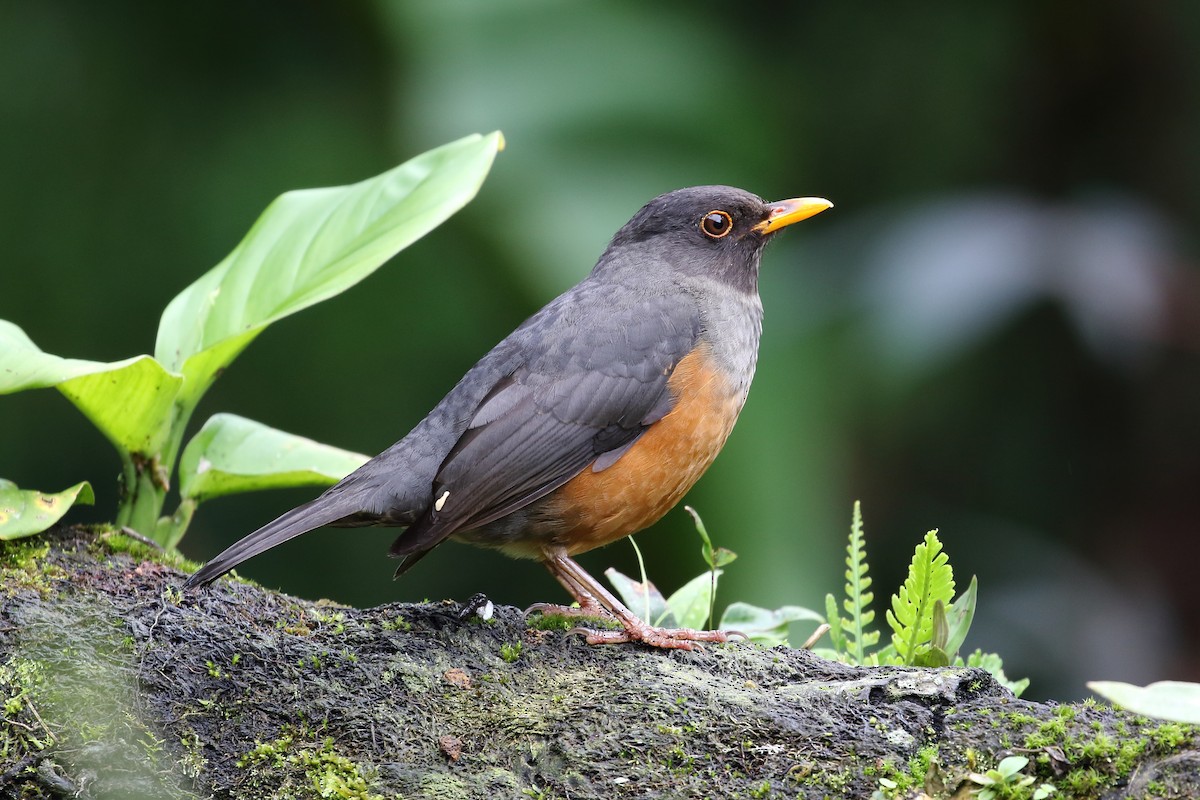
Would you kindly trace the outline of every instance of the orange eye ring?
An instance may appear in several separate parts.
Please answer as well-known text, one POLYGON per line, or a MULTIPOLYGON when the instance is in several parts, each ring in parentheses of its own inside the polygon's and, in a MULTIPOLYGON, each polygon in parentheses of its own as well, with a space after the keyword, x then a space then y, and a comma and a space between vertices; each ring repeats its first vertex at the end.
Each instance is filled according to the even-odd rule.
POLYGON ((700 221, 700 228, 705 235, 713 239, 720 239, 732 232, 734 225, 731 217, 726 211, 714 210, 707 213, 700 221))

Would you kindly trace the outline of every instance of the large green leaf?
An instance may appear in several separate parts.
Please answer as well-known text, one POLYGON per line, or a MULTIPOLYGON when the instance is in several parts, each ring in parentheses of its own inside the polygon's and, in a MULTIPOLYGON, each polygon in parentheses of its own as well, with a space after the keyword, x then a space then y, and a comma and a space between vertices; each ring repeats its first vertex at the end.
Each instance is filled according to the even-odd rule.
POLYGON ((42 532, 58 521, 73 505, 82 504, 91 505, 94 501, 94 493, 89 483, 82 482, 59 493, 52 494, 20 489, 10 481, 0 479, 0 540, 10 540, 42 532))
POLYGON ((154 359, 145 355, 110 363, 64 358, 41 351, 17 325, 0 319, 0 394, 55 386, 82 411, 105 436, 124 452, 158 453, 168 434, 172 407, 183 378, 167 371, 154 359))
POLYGON ((497 131, 485 136, 472 135, 425 153, 379 176, 348 186, 295 191, 279 196, 261 215, 242 242, 223 261, 174 298, 161 317, 155 353, 161 362, 186 375, 188 397, 193 403, 218 373, 268 324, 342 292, 366 277, 399 251, 437 226, 474 197, 504 140, 497 131))
POLYGON ((0 394, 14 393, 28 389, 52 387, 70 378, 98 371, 117 369, 135 360, 131 359, 121 362, 108 363, 58 357, 41 351, 18 325, 5 320, 0 320, 0 394))
POLYGON ((1200 684, 1175 681, 1160 681, 1143 687, 1123 682, 1109 681, 1094 681, 1087 684, 1089 689, 1131 712, 1157 718, 1200 725, 1200 684))
POLYGON ((180 461, 180 491, 183 498, 199 501, 241 492, 308 485, 331 485, 367 461, 367 456, 333 447, 275 429, 245 418, 230 414, 217 414, 210 418, 186 447, 180 461))
POLYGON ((719 578, 724 572, 719 569, 699 574, 667 598, 666 603, 679 626, 684 628, 699 629, 705 625, 711 608, 711 601, 719 578))
POLYGON ((605 570, 605 575, 614 587, 627 608, 648 624, 669 627, 677 627, 677 623, 671 614, 661 593, 651 581, 637 581, 610 567, 605 570))
POLYGON ((825 622, 824 617, 816 611, 793 605, 786 605, 774 610, 759 607, 739 601, 729 604, 718 626, 722 630, 736 630, 746 635, 751 641, 768 646, 775 646, 788 643, 788 628, 792 622, 803 621, 812 621, 819 624, 825 622))

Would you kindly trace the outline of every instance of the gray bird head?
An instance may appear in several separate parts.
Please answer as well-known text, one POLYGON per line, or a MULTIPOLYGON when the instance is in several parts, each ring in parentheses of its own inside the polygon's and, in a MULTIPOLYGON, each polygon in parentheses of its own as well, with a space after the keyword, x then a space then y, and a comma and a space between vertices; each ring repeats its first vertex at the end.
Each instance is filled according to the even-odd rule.
POLYGON ((769 203, 748 192, 730 186, 701 186, 682 189, 661 195, 643 206, 614 236, 593 272, 598 276, 609 270, 668 268, 690 275, 710 277, 746 293, 756 292, 761 250, 776 232, 789 225, 812 216, 832 206, 830 202, 821 198, 807 197, 769 203))

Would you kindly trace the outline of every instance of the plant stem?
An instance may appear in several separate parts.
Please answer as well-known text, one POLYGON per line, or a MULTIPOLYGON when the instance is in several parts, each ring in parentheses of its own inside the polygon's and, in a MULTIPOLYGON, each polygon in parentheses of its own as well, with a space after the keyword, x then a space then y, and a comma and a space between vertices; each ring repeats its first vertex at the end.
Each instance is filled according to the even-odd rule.
POLYGON ((133 483, 127 482, 125 488, 127 493, 122 503, 122 508, 118 516, 118 525, 131 528, 141 534, 157 540, 155 534, 158 518, 165 500, 166 488, 161 479, 156 461, 133 457, 134 473, 133 483))
POLYGON ((185 429, 195 407, 197 398, 183 396, 176 401, 168 424, 170 428, 162 451, 148 457, 144 454, 122 454, 124 491, 118 511, 117 525, 128 527, 154 540, 166 549, 172 549, 183 536, 195 510, 195 503, 183 503, 172 517, 162 517, 166 496, 176 467, 185 429))
POLYGON ((182 538, 193 516, 197 506, 197 500, 188 498, 181 501, 174 514, 169 517, 163 517, 159 519, 155 539, 166 548, 170 550, 174 549, 182 538))
POLYGON ((118 527, 128 527, 130 518, 132 514, 133 500, 137 479, 137 469, 130 454, 123 451, 120 453, 122 461, 122 474, 120 480, 117 516, 115 522, 118 527))

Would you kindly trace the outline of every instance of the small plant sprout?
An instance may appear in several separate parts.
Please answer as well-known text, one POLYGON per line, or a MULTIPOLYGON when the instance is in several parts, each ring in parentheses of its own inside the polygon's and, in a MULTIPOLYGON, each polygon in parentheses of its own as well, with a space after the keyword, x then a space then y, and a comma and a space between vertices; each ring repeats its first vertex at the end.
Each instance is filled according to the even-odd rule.
POLYGON ((977 650, 964 658, 959 652, 973 620, 978 587, 974 576, 964 592, 951 602, 955 585, 952 566, 935 529, 928 532, 921 543, 916 546, 904 583, 891 598, 886 620, 892 631, 891 643, 872 651, 879 638, 879 632, 871 629, 875 612, 869 607, 873 601, 860 504, 855 503, 846 562, 847 567, 842 608, 848 616, 841 616, 833 594, 825 596, 832 648, 818 648, 816 652, 826 658, 856 665, 949 666, 969 666, 984 668, 1018 697, 1028 684, 1028 679, 1012 681, 1004 674, 999 656, 977 650))
MULTIPOLYGON (((611 568, 605 573, 624 603, 631 609, 644 609, 644 620, 655 625, 696 628, 713 623, 716 592, 724 567, 736 559, 736 553, 721 547, 714 547, 700 516, 693 508, 685 507, 693 519, 702 543, 701 554, 708 568, 666 599, 647 578, 641 555, 634 544, 641 568, 641 581, 636 581, 611 568)), ((792 622, 803 621, 824 622, 819 613, 797 606, 786 606, 776 609, 767 609, 736 601, 727 607, 716 627, 722 630, 736 630, 752 641, 769 646, 787 644, 788 629, 792 622)))
POLYGON ((1005 800, 1028 797, 1034 800, 1046 800, 1058 791, 1052 784, 1045 783, 1030 791, 1036 780, 1035 776, 1025 775, 1021 772, 1029 764, 1029 759, 1023 756, 1010 756, 1001 760, 994 769, 987 770, 984 774, 969 773, 966 779, 982 787, 974 795, 981 800, 1005 800))

